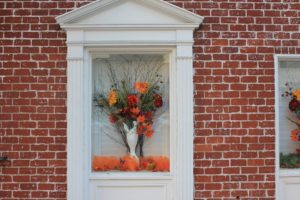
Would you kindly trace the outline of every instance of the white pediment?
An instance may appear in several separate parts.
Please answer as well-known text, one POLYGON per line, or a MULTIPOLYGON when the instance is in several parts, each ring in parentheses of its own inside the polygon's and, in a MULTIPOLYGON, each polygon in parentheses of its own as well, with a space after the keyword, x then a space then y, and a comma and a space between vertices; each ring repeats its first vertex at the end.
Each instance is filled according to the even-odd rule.
POLYGON ((96 0, 96 1, 70 12, 56 18, 62 27, 83 26, 131 26, 137 25, 150 26, 162 25, 171 26, 177 25, 184 26, 191 26, 198 27, 204 18, 193 13, 161 0, 96 0))

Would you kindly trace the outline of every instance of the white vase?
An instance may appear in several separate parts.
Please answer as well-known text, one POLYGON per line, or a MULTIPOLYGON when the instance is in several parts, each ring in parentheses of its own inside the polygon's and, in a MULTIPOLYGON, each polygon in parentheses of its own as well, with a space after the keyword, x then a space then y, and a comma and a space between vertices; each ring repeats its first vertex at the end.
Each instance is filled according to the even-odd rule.
POLYGON ((129 129, 127 125, 124 123, 123 122, 124 129, 126 133, 126 137, 130 152, 130 155, 138 160, 138 158, 135 151, 138 139, 138 134, 136 133, 137 123, 135 120, 133 123, 133 126, 134 124, 133 128, 129 129))

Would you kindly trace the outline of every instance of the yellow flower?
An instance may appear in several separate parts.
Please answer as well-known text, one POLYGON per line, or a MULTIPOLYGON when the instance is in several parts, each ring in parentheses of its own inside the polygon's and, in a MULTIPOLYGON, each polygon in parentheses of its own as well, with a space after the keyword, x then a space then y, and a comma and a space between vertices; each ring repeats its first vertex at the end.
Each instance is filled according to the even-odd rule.
POLYGON ((143 94, 147 93, 149 85, 147 82, 136 82, 135 85, 135 89, 142 94, 143 94))
POLYGON ((109 106, 113 106, 117 101, 117 94, 114 90, 110 90, 109 94, 108 95, 108 100, 109 106))
POLYGON ((300 101, 300 89, 296 90, 293 92, 293 94, 296 98, 296 99, 300 101))

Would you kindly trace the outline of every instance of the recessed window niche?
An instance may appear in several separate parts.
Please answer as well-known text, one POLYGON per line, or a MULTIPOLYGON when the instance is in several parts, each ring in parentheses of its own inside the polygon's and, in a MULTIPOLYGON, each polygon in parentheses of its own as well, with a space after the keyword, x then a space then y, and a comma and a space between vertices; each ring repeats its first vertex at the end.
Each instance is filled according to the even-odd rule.
POLYGON ((300 109, 300 80, 299 76, 300 72, 300 61, 295 61, 292 60, 288 61, 280 61, 278 70, 279 98, 279 136, 280 146, 279 145, 280 152, 281 162, 280 164, 281 168, 286 168, 293 169, 300 168, 300 109), (298 164, 293 162, 297 160, 297 156, 299 159, 298 164))
MULTIPOLYGON (((137 156, 146 158, 149 157, 153 158, 162 157, 168 162, 170 153, 170 123, 169 118, 170 112, 169 105, 169 72, 170 58, 169 53, 109 53, 105 54, 97 54, 92 61, 92 82, 93 86, 92 113, 92 135, 91 139, 92 143, 92 157, 94 157, 94 170, 97 171, 118 170, 118 166, 110 166, 117 169, 107 169, 95 160, 98 158, 98 162, 102 162, 111 159, 120 159, 129 153, 124 140, 124 136, 121 129, 124 121, 130 127, 132 122, 142 117, 146 116, 147 120, 138 124, 137 129, 142 128, 143 124, 151 126, 153 131, 149 135, 141 133, 139 136, 143 143, 136 146, 135 151, 137 156), (108 100, 109 94, 113 90, 117 92, 116 103, 112 106, 105 106, 102 101, 108 100), (144 94, 139 93, 134 86, 137 83, 147 83, 148 87, 144 94), (127 97, 132 95, 138 99, 137 105, 133 107, 128 106, 127 97), (158 99, 154 98, 162 97, 158 99)), ((163 171, 169 171, 167 168, 163 171)), ((150 164, 148 169, 151 170, 150 164)))

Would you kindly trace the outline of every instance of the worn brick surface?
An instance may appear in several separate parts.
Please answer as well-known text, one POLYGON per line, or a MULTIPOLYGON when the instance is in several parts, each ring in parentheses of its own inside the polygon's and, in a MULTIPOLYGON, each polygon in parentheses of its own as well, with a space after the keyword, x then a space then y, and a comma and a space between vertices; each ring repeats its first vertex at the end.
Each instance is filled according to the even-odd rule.
MULTIPOLYGON (((300 54, 299 44, 300 4, 297 0, 237 0, 233 1, 223 0, 175 0, 170 2, 205 17, 203 24, 195 33, 194 57, 195 139, 195 169, 195 199, 205 199, 209 200, 230 199, 274 200, 274 172, 275 146, 274 129, 274 54, 300 54)), ((54 0, 50 1, 17 1, 1 0, 0 5, 0 121, 0 153, 9 156, 10 162, 0 169, 0 199, 6 200, 19 199, 66 199, 66 96, 66 35, 53 18, 88 2, 85 1, 54 0)))

